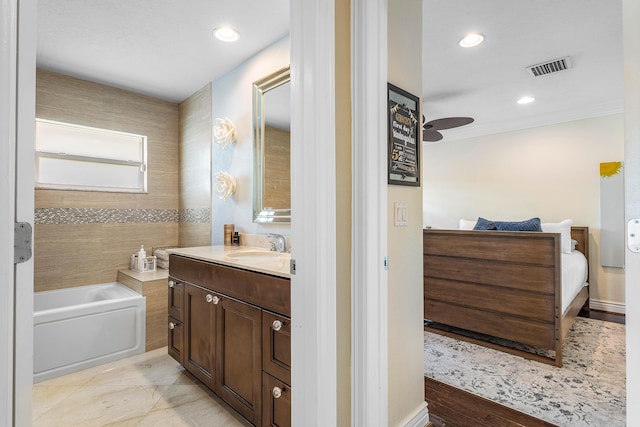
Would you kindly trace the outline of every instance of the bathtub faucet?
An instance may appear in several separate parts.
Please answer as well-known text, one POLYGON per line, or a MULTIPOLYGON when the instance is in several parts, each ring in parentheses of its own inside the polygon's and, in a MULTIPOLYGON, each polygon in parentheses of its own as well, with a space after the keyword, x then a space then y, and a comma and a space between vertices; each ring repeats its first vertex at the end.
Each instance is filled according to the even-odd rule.
POLYGON ((271 239, 271 246, 270 250, 273 251, 282 252, 280 253, 286 252, 286 240, 284 236, 280 234, 270 234, 272 233, 266 235, 271 239))

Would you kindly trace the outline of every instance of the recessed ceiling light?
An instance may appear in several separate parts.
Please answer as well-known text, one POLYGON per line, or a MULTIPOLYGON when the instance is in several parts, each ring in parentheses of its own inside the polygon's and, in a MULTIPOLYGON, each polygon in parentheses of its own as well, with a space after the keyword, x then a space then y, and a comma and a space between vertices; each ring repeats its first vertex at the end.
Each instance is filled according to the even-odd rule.
POLYGON ((477 33, 470 33, 465 36, 459 41, 459 45, 466 48, 470 47, 474 47, 478 45, 483 42, 484 38, 483 34, 477 33))
POLYGON ((216 38, 222 41, 227 42, 233 42, 239 39, 239 33, 234 29, 230 27, 220 27, 215 29, 214 29, 213 33, 216 38))
POLYGON ((532 102, 535 101, 535 98, 530 96, 524 96, 517 100, 517 103, 520 104, 527 104, 532 102))

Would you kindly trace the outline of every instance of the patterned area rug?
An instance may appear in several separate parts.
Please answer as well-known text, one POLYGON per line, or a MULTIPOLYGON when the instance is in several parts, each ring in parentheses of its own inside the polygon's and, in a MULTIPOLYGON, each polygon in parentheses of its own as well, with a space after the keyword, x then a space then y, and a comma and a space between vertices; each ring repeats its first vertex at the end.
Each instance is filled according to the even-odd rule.
POLYGON ((424 331, 424 370, 426 376, 504 405, 559 426, 575 427, 582 426, 625 426, 626 410, 625 325, 592 319, 578 318, 567 335, 563 347, 563 367, 560 368, 424 331))

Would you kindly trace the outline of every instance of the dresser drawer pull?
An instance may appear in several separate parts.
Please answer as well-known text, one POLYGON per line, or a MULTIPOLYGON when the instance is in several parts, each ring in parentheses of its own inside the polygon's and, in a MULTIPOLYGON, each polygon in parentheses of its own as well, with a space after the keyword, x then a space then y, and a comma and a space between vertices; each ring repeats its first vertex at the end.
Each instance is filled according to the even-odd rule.
POLYGON ((283 392, 283 390, 279 387, 275 386, 272 391, 272 394, 275 399, 277 399, 281 397, 283 392))
POLYGON ((275 320, 272 324, 272 328, 274 331, 278 331, 282 328, 283 324, 280 320, 275 320))
POLYGON ((169 322, 169 325, 168 326, 170 330, 173 330, 175 328, 175 324, 173 322, 169 322))

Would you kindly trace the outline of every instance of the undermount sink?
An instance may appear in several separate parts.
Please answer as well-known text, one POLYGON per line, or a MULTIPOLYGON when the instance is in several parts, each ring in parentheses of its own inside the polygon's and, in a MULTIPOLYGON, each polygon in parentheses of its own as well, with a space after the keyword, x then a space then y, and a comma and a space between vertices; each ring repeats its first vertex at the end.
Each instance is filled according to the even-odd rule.
POLYGON ((244 251, 232 252, 225 255, 226 258, 236 259, 240 260, 249 259, 270 259, 283 258, 290 254, 271 251, 265 251, 253 250, 251 251, 244 251))

